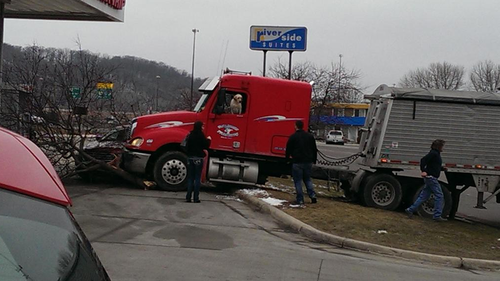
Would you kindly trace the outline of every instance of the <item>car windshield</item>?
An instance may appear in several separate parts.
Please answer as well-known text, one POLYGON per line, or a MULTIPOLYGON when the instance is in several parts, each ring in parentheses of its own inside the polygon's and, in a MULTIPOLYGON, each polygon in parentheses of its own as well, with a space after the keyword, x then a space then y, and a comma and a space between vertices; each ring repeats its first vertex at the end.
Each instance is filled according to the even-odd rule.
POLYGON ((342 135, 342 132, 338 131, 332 131, 328 134, 333 135, 339 136, 342 135))
POLYGON ((4 281, 15 280, 75 280, 84 276, 83 280, 100 280, 99 275, 102 271, 97 268, 90 252, 82 241, 87 241, 75 225, 71 216, 65 207, 50 203, 13 192, 0 189, 0 280, 4 281))
POLYGON ((122 142, 126 140, 127 138, 127 128, 122 128, 118 129, 115 129, 106 134, 102 137, 100 141, 102 142, 105 141, 120 141, 122 142))
POLYGON ((211 93, 212 92, 203 92, 205 93, 201 96, 194 109, 194 112, 201 112, 204 108, 206 104, 208 101, 209 97, 211 93))

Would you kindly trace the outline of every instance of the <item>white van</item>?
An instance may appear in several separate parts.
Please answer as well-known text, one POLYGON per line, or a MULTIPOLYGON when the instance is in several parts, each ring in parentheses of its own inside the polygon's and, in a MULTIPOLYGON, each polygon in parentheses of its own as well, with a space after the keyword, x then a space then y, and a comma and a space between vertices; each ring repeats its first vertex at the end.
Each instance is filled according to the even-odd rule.
POLYGON ((344 139, 343 132, 339 130, 330 130, 326 138, 326 144, 339 144, 344 145, 344 139))

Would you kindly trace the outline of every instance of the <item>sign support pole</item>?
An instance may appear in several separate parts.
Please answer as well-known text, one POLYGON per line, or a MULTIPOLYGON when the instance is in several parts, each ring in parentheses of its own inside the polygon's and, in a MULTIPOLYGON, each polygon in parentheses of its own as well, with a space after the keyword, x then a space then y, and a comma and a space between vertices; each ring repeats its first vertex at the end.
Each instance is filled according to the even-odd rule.
MULTIPOLYGON (((7 1, 2 1, 0 0, 0 90, 3 86, 3 48, 4 30, 5 8, 5 2, 7 1)), ((10 1, 6 2, 10 4, 10 1)))
POLYGON ((266 75, 266 60, 267 50, 263 50, 263 77, 267 76, 266 75))
POLYGON ((289 71, 288 76, 289 80, 291 80, 292 64, 292 55, 293 51, 288 51, 289 53, 289 71))

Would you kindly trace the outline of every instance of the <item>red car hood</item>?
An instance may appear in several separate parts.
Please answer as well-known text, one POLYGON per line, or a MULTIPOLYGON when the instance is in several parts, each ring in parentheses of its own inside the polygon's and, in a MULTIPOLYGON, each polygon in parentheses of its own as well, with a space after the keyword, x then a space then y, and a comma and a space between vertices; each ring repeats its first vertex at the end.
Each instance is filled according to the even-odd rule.
POLYGON ((0 127, 0 188, 7 189, 66 206, 71 205, 71 200, 68 195, 65 188, 49 160, 41 150, 32 142, 26 138, 0 127))

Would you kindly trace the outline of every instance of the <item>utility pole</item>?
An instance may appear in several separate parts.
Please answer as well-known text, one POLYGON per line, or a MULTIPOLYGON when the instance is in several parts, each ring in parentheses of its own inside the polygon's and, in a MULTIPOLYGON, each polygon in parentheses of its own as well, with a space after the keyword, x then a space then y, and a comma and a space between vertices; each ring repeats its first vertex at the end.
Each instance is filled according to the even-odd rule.
POLYGON ((193 91, 194 83, 194 74, 195 56, 195 49, 196 37, 196 33, 200 31, 195 28, 193 30, 192 28, 193 36, 193 42, 192 61, 192 71, 191 82, 190 101, 189 99, 190 104, 189 106, 191 110, 194 94, 194 89, 193 91))
POLYGON ((159 81, 161 77, 158 74, 156 77, 156 89, 155 106, 155 111, 158 112, 158 108, 159 108, 158 104, 159 94, 159 81))
POLYGON ((339 69, 338 86, 338 91, 337 100, 340 101, 340 94, 341 84, 342 68, 342 59, 343 55, 341 54, 339 54, 339 61, 340 59, 339 65, 339 69))

